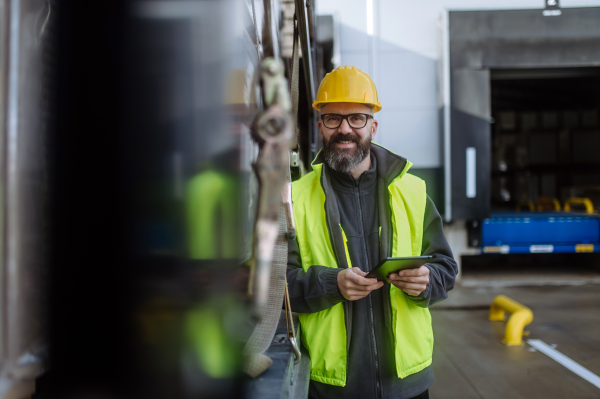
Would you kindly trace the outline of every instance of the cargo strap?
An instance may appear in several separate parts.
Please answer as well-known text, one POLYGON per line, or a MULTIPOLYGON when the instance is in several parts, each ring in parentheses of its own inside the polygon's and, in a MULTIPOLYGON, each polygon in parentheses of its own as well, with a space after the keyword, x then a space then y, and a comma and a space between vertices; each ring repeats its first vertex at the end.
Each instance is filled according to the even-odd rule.
POLYGON ((278 219, 278 234, 273 253, 273 258, 267 288, 265 288, 268 292, 268 300, 263 309, 262 314, 243 350, 243 371, 251 377, 255 378, 261 374, 271 366, 272 360, 265 353, 272 343, 280 319, 281 311, 287 285, 285 283, 287 264, 287 240, 286 227, 287 219, 283 207, 280 207, 278 219))
POLYGON ((253 378, 261 374, 272 364, 272 360, 264 354, 271 344, 279 321, 286 288, 287 250, 290 226, 291 195, 285 192, 290 190, 289 177, 289 152, 294 124, 290 117, 289 112, 291 107, 283 65, 279 60, 268 58, 261 63, 261 84, 263 99, 266 108, 254 121, 251 133, 260 148, 259 156, 253 166, 259 185, 258 202, 254 234, 255 239, 249 292, 253 300, 252 312, 257 321, 255 328, 243 349, 243 370, 253 378))

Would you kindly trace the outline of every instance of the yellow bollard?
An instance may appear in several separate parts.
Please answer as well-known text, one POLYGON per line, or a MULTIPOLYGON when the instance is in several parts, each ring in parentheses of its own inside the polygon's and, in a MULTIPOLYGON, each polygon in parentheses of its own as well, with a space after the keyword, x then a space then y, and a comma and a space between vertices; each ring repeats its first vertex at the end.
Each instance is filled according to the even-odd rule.
POLYGON ((564 207, 564 211, 566 212, 570 212, 572 203, 573 204, 584 205, 588 214, 592 214, 594 213, 594 209, 592 201, 588 198, 569 198, 566 202, 564 207))
POLYGON ((511 313, 511 315, 506 326, 505 337, 502 343, 508 346, 518 346, 522 345, 522 337, 524 333, 524 327, 529 324, 530 324, 533 319, 533 314, 530 309, 522 305, 503 295, 499 295, 494 300, 491 306, 489 316, 489 320, 496 321, 502 321, 506 320, 505 312, 511 313))

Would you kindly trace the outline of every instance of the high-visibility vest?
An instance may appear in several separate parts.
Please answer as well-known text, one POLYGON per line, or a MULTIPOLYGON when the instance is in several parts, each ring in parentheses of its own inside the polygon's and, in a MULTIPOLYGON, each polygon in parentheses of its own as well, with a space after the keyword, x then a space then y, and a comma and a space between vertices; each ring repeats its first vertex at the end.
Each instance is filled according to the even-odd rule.
MULTIPOLYGON (((237 259, 240 255, 238 235, 239 221, 239 181, 235 175, 214 168, 203 171, 192 177, 186 185, 186 213, 188 248, 189 259, 208 260, 237 259)), ((218 299, 212 298, 196 305, 185 312, 183 320, 183 330, 187 349, 196 356, 197 364, 210 378, 233 378, 240 368, 241 358, 241 348, 225 327, 227 317, 240 315, 238 303, 232 295, 220 295, 218 299)))
MULTIPOLYGON (((343 303, 338 303, 332 307, 316 313, 299 313, 303 342, 309 353, 311 360, 310 379, 324 383, 339 386, 345 386, 347 373, 347 340, 343 303)), ((325 204, 325 193, 321 185, 322 164, 313 164, 313 171, 294 183, 292 188, 297 237, 302 261, 302 266, 305 271, 312 265, 321 265, 331 267, 338 267, 326 221, 325 204)), ((429 310, 418 306, 403 292, 392 285, 384 285, 383 289, 390 289, 392 317, 391 324, 394 336, 395 360, 397 376, 402 378, 423 370, 432 363, 433 335, 429 310)), ((425 181, 406 173, 411 165, 409 161, 407 167, 388 185, 391 213, 391 229, 393 234, 391 256, 421 256, 423 227, 426 198, 425 181)), ((345 242, 345 251, 349 267, 352 267, 345 242)), ((340 230, 342 226, 331 226, 340 230)))
POLYGON ((239 198, 239 179, 233 174, 213 169, 209 169, 192 177, 186 186, 186 215, 189 256, 192 259, 235 259, 240 257, 240 248, 238 234, 240 215, 238 202, 239 198))

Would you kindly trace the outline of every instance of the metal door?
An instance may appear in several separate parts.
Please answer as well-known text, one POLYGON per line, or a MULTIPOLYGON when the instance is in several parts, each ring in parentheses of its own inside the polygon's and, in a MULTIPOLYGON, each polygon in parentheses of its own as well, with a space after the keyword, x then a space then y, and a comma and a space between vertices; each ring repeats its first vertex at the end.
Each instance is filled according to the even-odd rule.
POLYGON ((451 112, 450 149, 451 179, 452 219, 481 219, 489 216, 490 211, 491 135, 490 122, 491 118, 490 95, 490 69, 465 69, 453 69, 451 76, 451 112))

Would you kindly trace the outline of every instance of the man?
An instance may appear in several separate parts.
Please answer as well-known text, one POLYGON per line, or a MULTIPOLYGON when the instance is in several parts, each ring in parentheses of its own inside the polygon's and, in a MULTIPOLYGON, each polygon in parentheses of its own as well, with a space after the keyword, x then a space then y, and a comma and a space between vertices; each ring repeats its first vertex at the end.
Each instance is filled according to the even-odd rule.
POLYGON ((441 218, 425 190, 425 182, 407 172, 411 165, 409 161, 371 142, 379 125, 372 115, 381 109, 374 83, 368 75, 354 67, 345 66, 332 71, 322 81, 313 107, 321 112, 319 127, 323 141, 323 149, 313 162, 313 171, 292 184, 297 238, 290 241, 287 276, 292 310, 299 313, 303 342, 311 358, 311 380, 309 397, 314 398, 428 398, 428 389, 433 382, 432 361, 433 337, 428 306, 445 298, 454 285, 457 267, 443 233, 441 218), (389 275, 388 284, 364 277, 380 260, 390 256, 415 256, 436 255, 435 260, 419 268, 389 275))

